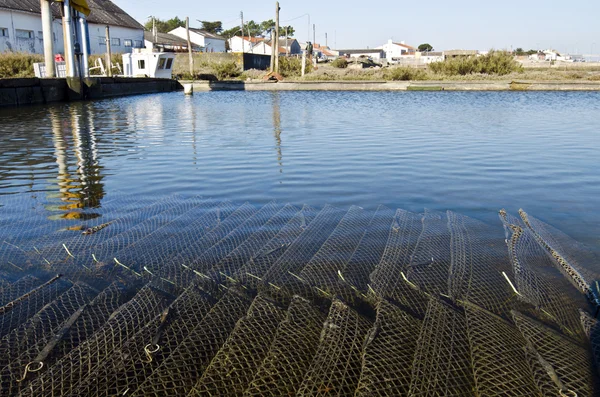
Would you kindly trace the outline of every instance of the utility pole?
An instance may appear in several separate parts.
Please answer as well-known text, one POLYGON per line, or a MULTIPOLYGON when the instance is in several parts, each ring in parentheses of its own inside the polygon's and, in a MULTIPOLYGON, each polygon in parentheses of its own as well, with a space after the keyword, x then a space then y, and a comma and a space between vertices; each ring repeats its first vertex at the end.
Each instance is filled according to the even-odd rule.
POLYGON ((313 24, 313 48, 316 42, 316 26, 317 25, 313 24))
POLYGON ((280 9, 279 2, 276 2, 276 11, 275 32, 275 58, 274 71, 279 74, 279 35, 280 37, 279 30, 279 19, 280 9))
POLYGON ((286 56, 289 56, 289 52, 288 37, 288 28, 286 25, 285 32, 286 37, 285 40, 286 52, 286 56))
POLYGON ((326 32, 325 35, 325 47, 328 47, 328 36, 326 32))
POLYGON ((152 17, 153 25, 152 31, 154 43, 158 42, 157 41, 157 32, 156 23, 156 19, 153 15, 152 17))
MULTIPOLYGON (((246 52, 245 51, 245 47, 244 30, 244 26, 243 11, 240 12, 241 21, 241 25, 242 43, 242 53, 246 52)), ((249 35, 250 37, 250 34, 249 35)))
POLYGON ((53 40, 52 23, 52 13, 50 0, 40 0, 41 12, 43 31, 44 56, 45 60, 45 78, 52 78, 56 77, 55 68, 53 40))
POLYGON ((110 29, 108 25, 106 25, 105 33, 106 37, 106 49, 107 47, 106 56, 106 73, 107 77, 112 77, 112 73, 111 52, 111 44, 110 33, 110 29))
POLYGON ((274 35, 274 30, 271 30, 270 34, 271 36, 270 44, 271 50, 270 67, 270 71, 271 73, 274 72, 275 62, 275 57, 274 40, 275 42, 274 35))
POLYGON ((193 74, 194 76, 194 64, 190 37, 189 24, 189 17, 186 17, 186 28, 187 42, 189 57, 189 64, 190 74, 192 77, 192 79, 194 79, 193 74))

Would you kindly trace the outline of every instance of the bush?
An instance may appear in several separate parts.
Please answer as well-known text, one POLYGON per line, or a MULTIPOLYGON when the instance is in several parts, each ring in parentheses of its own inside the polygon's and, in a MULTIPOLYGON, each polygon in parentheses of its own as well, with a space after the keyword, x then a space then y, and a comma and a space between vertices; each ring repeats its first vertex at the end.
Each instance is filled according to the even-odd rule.
MULTIPOLYGON (((286 57, 280 57, 279 62, 280 74, 284 77, 296 77, 301 76, 302 64, 302 58, 286 57)), ((307 59, 306 70, 304 72, 309 73, 314 69, 308 58, 307 59)))
POLYGON ((44 57, 38 54, 20 53, 6 52, 4 53, 0 53, 0 78, 20 78, 35 77, 33 67, 33 63, 44 62, 44 57))
POLYGON ((348 67, 348 62, 346 58, 337 58, 332 62, 332 66, 338 68, 344 69, 348 67))
POLYGON ((225 62, 223 63, 216 63, 211 65, 211 68, 215 76, 220 80, 222 80, 230 78, 234 78, 240 76, 242 72, 238 66, 235 62, 225 62))
POLYGON ((385 70, 384 75, 385 80, 399 81, 420 80, 427 80, 427 73, 422 70, 403 66, 390 68, 385 70))
POLYGON ((503 51, 490 51, 488 54, 476 57, 465 57, 448 59, 442 62, 437 62, 429 64, 429 69, 435 73, 450 76, 475 74, 506 75, 515 72, 523 72, 523 67, 514 58, 511 53, 503 51))

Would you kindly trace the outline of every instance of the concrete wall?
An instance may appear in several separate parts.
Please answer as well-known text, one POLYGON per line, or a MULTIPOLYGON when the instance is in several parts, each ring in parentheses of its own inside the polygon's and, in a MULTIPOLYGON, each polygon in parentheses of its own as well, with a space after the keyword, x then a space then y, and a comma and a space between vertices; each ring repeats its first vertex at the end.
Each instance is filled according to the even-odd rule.
POLYGON ((176 80, 166 79, 132 78, 98 78, 84 79, 82 86, 79 79, 47 79, 28 78, 24 79, 0 79, 0 107, 11 107, 86 99, 99 99, 111 97, 176 91, 182 87, 176 80))

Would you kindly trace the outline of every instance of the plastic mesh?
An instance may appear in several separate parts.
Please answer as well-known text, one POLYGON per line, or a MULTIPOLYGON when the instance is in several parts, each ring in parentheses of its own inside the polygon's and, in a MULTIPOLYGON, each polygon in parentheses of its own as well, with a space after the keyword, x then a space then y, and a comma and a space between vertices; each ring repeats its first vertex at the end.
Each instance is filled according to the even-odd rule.
POLYGON ((473 368, 477 395, 486 396, 539 396, 540 393, 534 382, 531 370, 527 363, 527 359, 525 351, 526 342, 514 325, 495 315, 473 305, 465 305, 467 328, 473 363, 473 368))
POLYGON ((71 282, 58 276, 55 277, 7 303, 3 306, 0 315, 0 337, 4 337, 29 319, 45 306, 57 298, 62 293, 72 286, 71 282))
POLYGON ((413 363, 409 396, 471 396, 474 384, 469 345, 464 314, 435 299, 431 299, 418 340, 413 363))
POLYGON ((329 206, 325 206, 321 211, 279 258, 272 266, 266 274, 264 278, 266 285, 276 286, 278 289, 280 285, 286 287, 296 283, 297 279, 289 273, 297 274, 310 260, 318 251, 321 246, 333 231, 344 214, 342 210, 329 206))
POLYGON ((285 319, 280 325, 273 342, 266 357, 262 363, 250 385, 244 394, 246 396, 271 396, 275 397, 295 395, 315 355, 326 316, 306 300, 296 295, 292 300, 285 319))
POLYGON ((178 266, 178 258, 180 254, 185 252, 200 241, 215 228, 219 227, 222 221, 232 214, 236 208, 234 205, 228 202, 223 202, 208 209, 199 214, 193 212, 188 215, 184 215, 189 225, 181 229, 173 236, 164 241, 158 243, 149 250, 145 252, 140 252, 139 256, 131 255, 123 258, 123 263, 134 268, 139 272, 142 272, 144 266, 154 272, 160 272, 163 267, 178 266))
POLYGON ((190 395, 235 396, 241 396, 253 377, 254 373, 266 355, 277 330, 278 325, 284 317, 285 311, 260 295, 255 298, 250 308, 247 316, 240 320, 223 346, 213 359, 190 395))
POLYGON ((41 394, 60 395, 66 395, 83 379, 94 370, 104 359, 122 348, 126 341, 131 337, 145 324, 165 308, 168 303, 168 298, 162 293, 151 287, 146 286, 131 300, 116 312, 102 328, 98 330, 87 340, 60 360, 39 377, 30 383, 22 395, 37 395, 41 394))
POLYGON ((334 300, 322 332, 319 346, 315 357, 298 391, 297 396, 322 395, 353 395, 357 387, 361 373, 361 358, 366 336, 373 324, 339 300, 334 300))
POLYGON ((133 391, 137 389, 179 345, 204 317, 209 312, 214 300, 195 287, 191 287, 183 293, 163 312, 142 328, 117 351, 103 360, 100 366, 83 381, 72 394, 82 396, 111 396, 122 395, 129 390, 133 391))
POLYGON ((20 297, 24 295, 32 290, 36 287, 42 284, 42 281, 35 277, 27 275, 23 277, 11 284, 6 288, 0 289, 0 306, 4 306, 15 299, 20 297))
POLYGON ((369 280, 369 276, 380 262, 384 252, 393 221, 394 215, 394 211, 384 206, 379 206, 372 218, 361 240, 348 263, 342 271, 344 280, 340 287, 343 289, 337 293, 348 299, 350 294, 347 290, 347 285, 359 291, 366 291, 369 280))
POLYGON ((585 333, 588 337, 591 347, 595 365, 597 369, 600 369, 600 322, 596 319, 592 317, 587 313, 583 311, 580 312, 582 325, 585 333))
POLYGON ((582 336, 578 308, 583 306, 576 304, 576 298, 585 306, 585 300, 554 266, 551 259, 541 248, 529 231, 514 226, 514 233, 509 242, 509 250, 513 264, 517 290, 525 301, 537 308, 538 315, 542 319, 553 322, 561 327, 566 334, 574 336, 582 336))
POLYGON ((266 224, 261 227, 254 233, 242 244, 209 270, 209 277, 222 281, 224 277, 228 277, 232 279, 237 272, 250 260, 252 256, 261 250, 268 242, 272 240, 275 236, 299 211, 293 206, 288 204, 273 216, 266 224))
POLYGON ((422 320, 418 319, 386 301, 381 301, 377 308, 377 316, 374 326, 370 331, 364 351, 362 365, 362 373, 355 396, 404 396, 408 395, 411 378, 411 371, 413 363, 413 358, 417 345, 417 341, 422 324, 422 320))
POLYGON ((594 396, 594 377, 591 362, 591 355, 589 351, 578 343, 563 336, 538 322, 527 317, 513 310, 513 319, 526 341, 531 344, 530 355, 534 355, 533 362, 537 358, 536 366, 538 370, 534 370, 534 375, 538 384, 553 385, 555 395, 561 391, 566 395, 573 395, 573 393, 580 397, 594 396), (540 365, 544 371, 539 370, 540 365))
POLYGON ((178 252, 170 259, 168 264, 157 269, 152 269, 162 277, 176 283, 183 278, 182 274, 188 271, 183 265, 188 266, 194 261, 201 256, 204 252, 224 238, 231 232, 241 225, 256 212, 256 208, 251 205, 246 203, 236 209, 230 216, 218 223, 216 227, 206 234, 199 241, 194 241, 185 249, 178 252))
POLYGON ((128 393, 134 396, 181 396, 189 393, 204 371, 227 338, 239 319, 245 314, 250 304, 250 300, 232 291, 226 294, 214 305, 210 311, 197 325, 178 346, 159 366, 136 391, 128 393))
POLYGON ((340 275, 345 268, 355 251, 369 224, 371 219, 371 215, 359 207, 353 206, 341 220, 329 237, 310 261, 302 270, 299 275, 309 287, 317 287, 323 291, 331 295, 336 293, 339 289, 340 275))
POLYGON ((409 280, 418 285, 424 292, 448 294, 448 282, 450 274, 451 258, 450 243, 451 239, 447 223, 448 223, 446 214, 433 212, 427 210, 423 218, 423 229, 411 258, 410 263, 407 268, 406 275, 409 280))
POLYGON ((455 300, 467 300, 494 313, 509 317, 510 302, 514 295, 501 273, 511 274, 511 267, 505 243, 500 236, 496 235, 495 230, 476 220, 448 211, 448 224, 451 234, 451 267, 449 281, 449 295, 455 300))
POLYGON ((266 273, 272 268, 277 261, 285 252, 288 248, 313 220, 317 212, 309 206, 304 206, 301 211, 294 216, 276 236, 272 239, 254 255, 248 261, 235 275, 234 278, 250 288, 257 289, 266 273))
POLYGON ((193 258, 187 265, 188 269, 180 273, 182 277, 173 280, 177 285, 188 286, 197 276, 193 271, 203 273, 208 273, 212 267, 216 265, 250 237, 255 231, 261 227, 283 207, 275 203, 269 203, 255 213, 239 226, 197 258, 193 258))
POLYGON ((392 225, 381 260, 373 272, 370 277, 372 287, 377 294, 383 297, 398 297, 397 286, 404 287, 405 283, 402 277, 402 272, 406 272, 406 267, 410 264, 410 259, 422 230, 421 216, 402 210, 397 210, 392 225))

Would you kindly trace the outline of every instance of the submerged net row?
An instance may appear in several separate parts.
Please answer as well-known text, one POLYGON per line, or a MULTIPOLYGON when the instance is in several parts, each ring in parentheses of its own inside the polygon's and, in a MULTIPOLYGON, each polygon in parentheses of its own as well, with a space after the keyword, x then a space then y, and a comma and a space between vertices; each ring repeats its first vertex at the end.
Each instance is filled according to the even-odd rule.
MULTIPOLYGON (((595 305, 597 278, 593 253, 551 227, 521 211, 519 218, 501 211, 504 230, 452 212, 419 214, 379 207, 373 211, 354 206, 346 211, 328 205, 321 210, 271 202, 261 207, 192 197, 171 196, 154 202, 116 194, 105 208, 80 211, 102 215, 54 222, 40 218, 41 208, 33 207, 29 230, 25 219, 16 222, 13 236, 8 222, 0 222, 0 234, 9 248, 0 258, 0 395, 38 396, 291 395, 349 395, 366 396, 563 395, 594 396, 597 392, 598 334, 595 305)), ((16 219, 11 209, 6 217, 16 219)))

